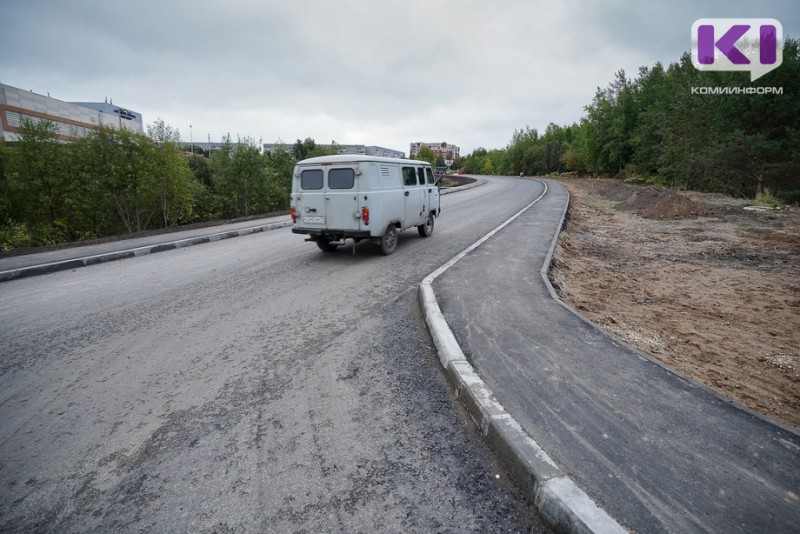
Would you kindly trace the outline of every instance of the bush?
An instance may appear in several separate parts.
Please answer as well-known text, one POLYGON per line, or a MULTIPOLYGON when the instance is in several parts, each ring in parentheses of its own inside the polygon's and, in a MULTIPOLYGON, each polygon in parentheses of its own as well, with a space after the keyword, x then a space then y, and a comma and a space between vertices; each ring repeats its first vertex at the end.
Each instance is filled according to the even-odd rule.
POLYGON ((756 194, 755 200, 757 204, 761 205, 777 207, 783 205, 783 203, 780 199, 775 196, 769 188, 764 188, 762 192, 756 194))
POLYGON ((800 205, 800 189, 793 189, 791 190, 783 190, 776 193, 776 197, 780 199, 784 203, 792 205, 800 205))
POLYGON ((9 222, 0 226, 0 251, 6 252, 15 248, 30 246, 31 237, 26 224, 9 222))
POLYGON ((625 166, 621 174, 624 182, 631 183, 647 183, 651 181, 653 177, 647 170, 647 169, 640 165, 631 163, 625 166))

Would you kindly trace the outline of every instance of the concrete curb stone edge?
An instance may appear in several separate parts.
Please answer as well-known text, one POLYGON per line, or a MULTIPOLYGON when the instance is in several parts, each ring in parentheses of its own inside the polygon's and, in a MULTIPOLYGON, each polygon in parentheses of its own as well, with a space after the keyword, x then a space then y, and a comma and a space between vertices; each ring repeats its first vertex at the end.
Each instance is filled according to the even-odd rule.
MULTIPOLYGON (((560 531, 572 533, 626 533, 625 529, 603 510, 565 474, 558 467, 538 444, 500 404, 467 360, 440 310, 432 285, 434 280, 467 254, 513 221, 545 196, 548 189, 546 182, 542 182, 546 189, 540 196, 498 227, 424 279, 419 286, 420 304, 448 381, 454 393, 481 432, 487 444, 508 470, 513 480, 522 490, 529 501, 533 503, 548 524, 560 531)), ((566 212, 565 208, 542 269, 543 277, 547 273, 566 212)))
POLYGON ((292 221, 286 221, 236 230, 201 236, 120 251, 94 255, 90 256, 9 270, 0 272, 0 282, 8 281, 40 275, 48 274, 60 271, 135 257, 207 243, 261 232, 291 226, 292 221))

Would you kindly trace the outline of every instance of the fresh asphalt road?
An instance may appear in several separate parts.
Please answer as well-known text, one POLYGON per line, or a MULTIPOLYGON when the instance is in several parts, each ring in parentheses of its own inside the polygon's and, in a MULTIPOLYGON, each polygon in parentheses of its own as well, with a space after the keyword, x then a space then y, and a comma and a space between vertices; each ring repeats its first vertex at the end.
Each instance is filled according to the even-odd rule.
POLYGON ((477 432, 452 402, 416 301, 419 280, 522 208, 542 191, 539 182, 497 178, 478 188, 443 197, 443 211, 432 238, 422 239, 414 230, 403 232, 397 252, 385 258, 368 242, 327 255, 288 228, 0 284, 0 531, 194 531, 540 531, 542 523, 487 452, 477 432))

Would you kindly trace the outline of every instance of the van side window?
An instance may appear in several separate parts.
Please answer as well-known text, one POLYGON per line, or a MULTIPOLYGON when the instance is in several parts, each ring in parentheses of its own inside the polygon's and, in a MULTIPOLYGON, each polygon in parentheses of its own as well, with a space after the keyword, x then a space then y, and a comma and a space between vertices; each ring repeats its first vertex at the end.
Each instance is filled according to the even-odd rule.
POLYGON ((425 179, 424 168, 421 167, 417 169, 418 173, 419 182, 417 182, 421 185, 425 185, 425 179))
POLYGON ((405 186, 410 186, 417 185, 416 170, 412 167, 403 167, 403 177, 405 186))
POLYGON ((323 185, 323 171, 320 169, 302 170, 300 180, 302 189, 307 190, 322 189, 323 185))
POLYGON ((332 189, 352 189, 354 185, 354 170, 351 168, 343 168, 341 169, 331 169, 328 174, 328 186, 332 189))
POLYGON ((434 185, 435 181, 432 170, 430 167, 426 167, 425 172, 426 170, 426 175, 427 181, 426 179, 427 184, 434 185))

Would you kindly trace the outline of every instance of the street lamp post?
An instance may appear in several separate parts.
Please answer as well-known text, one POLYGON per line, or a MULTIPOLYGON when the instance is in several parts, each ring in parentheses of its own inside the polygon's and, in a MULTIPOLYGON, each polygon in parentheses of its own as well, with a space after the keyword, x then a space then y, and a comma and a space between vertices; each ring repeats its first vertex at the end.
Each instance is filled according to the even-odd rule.
POLYGON ((192 129, 192 125, 190 123, 190 150, 193 156, 194 153, 193 150, 193 144, 192 129))

